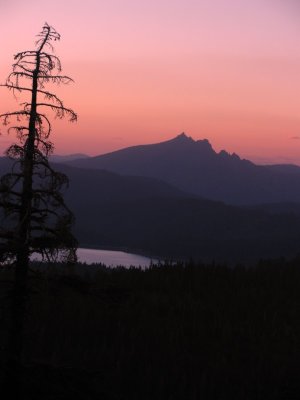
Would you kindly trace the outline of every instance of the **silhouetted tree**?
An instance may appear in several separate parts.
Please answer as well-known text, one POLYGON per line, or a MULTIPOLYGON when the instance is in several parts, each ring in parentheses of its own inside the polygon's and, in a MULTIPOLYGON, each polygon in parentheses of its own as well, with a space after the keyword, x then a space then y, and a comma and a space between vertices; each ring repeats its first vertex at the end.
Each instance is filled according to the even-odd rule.
POLYGON ((51 131, 51 123, 46 110, 52 111, 57 118, 68 117, 72 122, 77 120, 77 114, 72 110, 65 107, 61 99, 46 89, 47 83, 66 84, 73 80, 61 74, 61 64, 59 59, 53 52, 52 42, 60 39, 60 35, 46 23, 39 34, 35 50, 23 51, 15 55, 12 70, 5 83, 1 85, 13 92, 27 95, 27 100, 21 104, 21 110, 0 114, 4 126, 14 122, 7 131, 16 133, 18 141, 7 149, 6 154, 13 162, 12 170, 0 179, 0 212, 2 220, 0 230, 0 263, 9 263, 15 266, 15 280, 12 307, 12 319, 8 349, 8 376, 13 377, 15 385, 21 364, 23 323, 25 310, 29 261, 31 254, 38 253, 45 259, 52 261, 57 260, 71 262, 76 260, 77 242, 71 232, 73 215, 65 204, 60 190, 69 182, 64 174, 54 171, 48 161, 48 157, 53 150, 53 145, 49 139, 51 131))

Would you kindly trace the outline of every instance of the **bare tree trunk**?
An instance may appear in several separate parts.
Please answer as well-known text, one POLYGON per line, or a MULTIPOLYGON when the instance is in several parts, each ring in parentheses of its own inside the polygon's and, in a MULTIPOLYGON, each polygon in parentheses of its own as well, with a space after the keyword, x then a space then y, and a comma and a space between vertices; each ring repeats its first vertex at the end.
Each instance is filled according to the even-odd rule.
POLYGON ((22 354, 24 338, 24 323, 26 312, 27 287, 28 267, 29 260, 28 257, 28 252, 25 246, 18 253, 16 265, 14 286, 12 294, 11 309, 11 314, 9 333, 9 338, 7 352, 7 359, 4 380, 4 393, 9 393, 9 398, 18 400, 22 398, 22 354))
POLYGON ((14 288, 13 287, 11 306, 11 316, 9 332, 9 339, 7 353, 7 362, 5 374, 5 383, 7 393, 11 393, 11 399, 22 399, 22 357, 24 338, 24 326, 28 293, 29 246, 29 239, 31 219, 31 214, 33 175, 33 161, 35 138, 37 92, 39 64, 39 53, 36 62, 36 68, 33 74, 31 107, 29 123, 29 132, 26 144, 24 158, 22 166, 24 179, 23 183, 19 223, 18 234, 18 249, 16 258, 14 288))

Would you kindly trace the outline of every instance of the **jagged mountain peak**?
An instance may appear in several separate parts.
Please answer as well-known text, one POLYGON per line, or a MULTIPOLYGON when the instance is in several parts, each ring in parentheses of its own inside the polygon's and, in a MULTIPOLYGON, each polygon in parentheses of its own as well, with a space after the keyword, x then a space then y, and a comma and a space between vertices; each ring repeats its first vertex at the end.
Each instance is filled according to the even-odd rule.
POLYGON ((238 161, 241 161, 241 158, 235 153, 230 154, 230 153, 224 150, 222 150, 217 154, 224 159, 230 159, 238 161))
POLYGON ((153 144, 156 145, 170 145, 168 144, 177 145, 192 145, 196 143, 194 139, 192 137, 188 136, 187 136, 185 132, 182 132, 182 133, 169 140, 153 144))
POLYGON ((210 143, 207 139, 194 140, 191 136, 189 136, 184 132, 181 133, 174 138, 169 141, 174 142, 179 142, 188 143, 207 146, 211 148, 212 148, 211 144, 210 143))
POLYGON ((176 136, 173 140, 180 141, 182 141, 195 142, 193 138, 188 136, 187 136, 185 132, 182 132, 182 133, 176 136))
POLYGON ((189 136, 184 132, 181 133, 174 138, 168 141, 159 143, 156 145, 162 145, 166 144, 167 145, 169 144, 176 145, 176 148, 181 148, 192 149, 197 152, 206 153, 215 153, 210 142, 206 139, 195 140, 190 136, 189 136))

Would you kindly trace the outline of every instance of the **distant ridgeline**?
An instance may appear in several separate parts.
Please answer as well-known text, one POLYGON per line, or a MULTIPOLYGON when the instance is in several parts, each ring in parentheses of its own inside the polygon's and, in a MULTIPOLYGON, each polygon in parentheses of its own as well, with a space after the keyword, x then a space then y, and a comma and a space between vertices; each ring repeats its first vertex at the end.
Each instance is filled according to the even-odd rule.
MULTIPOLYGON (((60 159, 61 164, 55 166, 70 177, 70 187, 65 193, 66 200, 76 217, 76 232, 80 245, 125 247, 133 251, 170 258, 188 258, 234 262, 248 262, 263 258, 296 255, 300 249, 300 167, 283 165, 269 166, 259 166, 223 151, 216 153, 207 140, 195 141, 182 134, 171 140, 156 144, 131 147, 97 157, 69 156, 60 159)), ((9 160, 0 157, 0 174, 7 172, 12 164, 9 160)))
POLYGON ((124 175, 146 176, 159 179, 171 184, 184 191, 199 196, 236 205, 243 205, 280 202, 300 202, 300 167, 292 166, 258 166, 247 160, 242 160, 235 154, 230 155, 224 150, 219 153, 215 152, 207 139, 195 141, 183 133, 171 140, 156 144, 136 146, 127 148, 100 156, 69 161, 68 165, 90 169, 103 169, 124 175))

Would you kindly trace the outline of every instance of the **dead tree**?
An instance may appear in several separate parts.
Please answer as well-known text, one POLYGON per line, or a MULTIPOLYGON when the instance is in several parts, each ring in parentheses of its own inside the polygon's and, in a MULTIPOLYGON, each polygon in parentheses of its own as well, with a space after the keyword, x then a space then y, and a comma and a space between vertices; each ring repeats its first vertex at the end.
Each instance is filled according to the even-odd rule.
POLYGON ((49 163, 48 156, 53 152, 53 145, 49 139, 51 133, 50 110, 57 119, 66 117, 72 122, 77 121, 77 115, 73 110, 65 107, 62 100, 58 96, 47 89, 47 84, 67 84, 73 80, 61 74, 61 64, 59 58, 54 54, 52 42, 60 39, 60 35, 46 23, 39 34, 35 50, 24 51, 15 55, 12 70, 5 83, 1 85, 16 94, 25 95, 25 100, 18 111, 8 112, 0 116, 4 125, 8 126, 8 131, 16 133, 18 141, 7 149, 6 154, 12 161, 12 170, 0 179, 0 263, 10 263, 15 269, 15 278, 12 308, 12 319, 8 349, 8 377, 12 377, 15 385, 21 363, 23 337, 22 338, 27 291, 28 272, 30 256, 34 253, 39 253, 43 259, 50 261, 57 260, 71 262, 76 260, 77 241, 72 234, 73 215, 65 204, 61 191, 69 182, 64 174, 54 171, 49 163))

